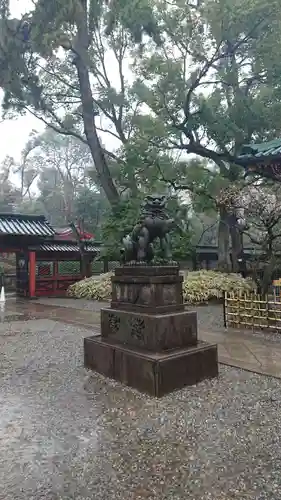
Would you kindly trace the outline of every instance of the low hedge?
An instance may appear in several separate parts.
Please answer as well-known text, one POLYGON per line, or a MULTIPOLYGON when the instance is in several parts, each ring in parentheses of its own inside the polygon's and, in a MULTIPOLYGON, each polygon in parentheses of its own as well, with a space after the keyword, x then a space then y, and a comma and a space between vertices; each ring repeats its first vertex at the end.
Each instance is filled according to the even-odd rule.
MULTIPOLYGON (((199 270, 201 271, 189 272, 184 275, 183 290, 184 302, 195 304, 206 303, 213 300, 218 300, 223 298, 224 292, 236 292, 245 293, 255 290, 255 285, 251 280, 242 278, 241 275, 233 273, 229 274, 213 271, 199 270)), ((85 279, 70 286, 68 290, 68 296, 76 298, 81 298, 102 301, 109 301, 111 298, 111 277, 113 273, 110 272, 99 276, 94 276, 85 279)))

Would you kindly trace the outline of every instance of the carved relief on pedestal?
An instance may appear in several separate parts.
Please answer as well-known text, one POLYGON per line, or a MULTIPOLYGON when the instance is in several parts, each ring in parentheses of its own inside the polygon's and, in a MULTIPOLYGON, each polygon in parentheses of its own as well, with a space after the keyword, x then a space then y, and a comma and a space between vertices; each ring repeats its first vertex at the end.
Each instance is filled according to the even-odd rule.
POLYGON ((139 296, 139 300, 138 302, 142 304, 150 304, 152 292, 152 286, 150 285, 145 285, 141 287, 141 288, 139 296))
POLYGON ((118 333, 118 332, 120 328, 120 317, 119 317, 116 315, 111 313, 110 315, 109 313, 108 319, 109 327, 111 331, 111 333, 115 334, 118 333))
POLYGON ((131 337, 141 341, 144 341, 144 334, 145 324, 144 320, 140 317, 133 317, 134 318, 131 318, 129 324, 130 322, 131 337))
POLYGON ((176 304, 177 302, 176 289, 174 285, 167 285, 167 284, 163 286, 163 292, 162 290, 163 298, 163 302, 166 304, 176 304))

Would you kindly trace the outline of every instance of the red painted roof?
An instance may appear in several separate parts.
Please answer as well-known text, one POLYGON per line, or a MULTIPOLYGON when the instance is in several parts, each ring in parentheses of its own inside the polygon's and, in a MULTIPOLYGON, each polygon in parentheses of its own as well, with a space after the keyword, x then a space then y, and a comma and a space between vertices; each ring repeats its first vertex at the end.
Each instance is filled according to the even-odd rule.
MULTIPOLYGON (((76 236, 73 232, 71 228, 67 227, 63 228, 55 228, 55 239, 61 241, 76 241, 76 236)), ((78 227, 77 229, 79 234, 82 239, 87 240, 93 239, 95 238, 94 234, 85 231, 81 233, 80 229, 78 227)))

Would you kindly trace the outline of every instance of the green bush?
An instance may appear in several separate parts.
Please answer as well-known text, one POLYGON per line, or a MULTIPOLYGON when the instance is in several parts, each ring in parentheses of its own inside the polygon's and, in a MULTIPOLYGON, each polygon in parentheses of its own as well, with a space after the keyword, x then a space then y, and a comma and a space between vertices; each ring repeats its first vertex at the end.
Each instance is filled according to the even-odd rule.
POLYGON ((215 299, 216 300, 223 298, 225 292, 246 293, 255 289, 254 283, 248 279, 244 279, 241 275, 233 273, 228 274, 215 271, 200 270, 200 271, 187 273, 184 279, 183 288, 183 294, 185 302, 194 304, 199 303, 205 303, 215 299))
POLYGON ((86 278, 73 284, 69 287, 67 292, 68 296, 76 298, 83 298, 95 300, 100 301, 109 301, 111 297, 111 277, 113 273, 109 272, 98 276, 93 276, 89 278, 86 278))
MULTIPOLYGON (((246 293, 255 289, 254 283, 250 280, 242 278, 240 274, 229 274, 213 271, 200 270, 202 271, 190 272, 186 273, 184 277, 183 290, 184 301, 193 304, 206 303, 212 300, 217 300, 222 298, 225 292, 234 292, 246 293)), ((113 273, 108 273, 85 279, 70 286, 67 293, 70 297, 90 299, 100 301, 109 301, 111 298, 111 277, 113 273)))

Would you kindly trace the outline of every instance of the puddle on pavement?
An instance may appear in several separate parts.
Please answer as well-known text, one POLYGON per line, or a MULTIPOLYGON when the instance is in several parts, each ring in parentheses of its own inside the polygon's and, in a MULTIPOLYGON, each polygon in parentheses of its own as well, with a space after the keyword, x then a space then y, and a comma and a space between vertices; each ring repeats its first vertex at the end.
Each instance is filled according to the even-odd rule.
POLYGON ((27 321, 28 319, 32 319, 29 315, 23 314, 12 314, 8 313, 2 318, 1 318, 0 322, 6 323, 10 322, 23 321, 27 321))
POLYGON ((24 312, 20 312, 16 310, 11 309, 9 306, 7 306, 6 302, 0 302, 0 323, 5 323, 19 321, 28 321, 26 320, 32 319, 32 314, 26 311, 24 312))
POLYGON ((45 305, 38 303, 14 298, 10 298, 4 302, 0 302, 0 325, 3 323, 20 322, 39 319, 50 319, 54 321, 58 321, 77 325, 78 324, 86 327, 90 326, 92 327, 94 323, 99 325, 100 317, 99 313, 86 310, 81 310, 51 305, 45 305))

